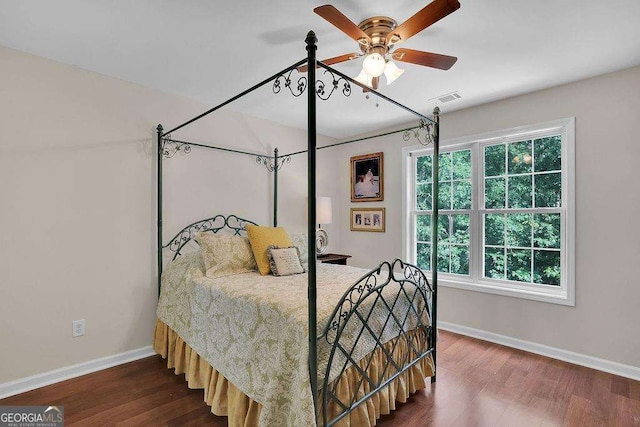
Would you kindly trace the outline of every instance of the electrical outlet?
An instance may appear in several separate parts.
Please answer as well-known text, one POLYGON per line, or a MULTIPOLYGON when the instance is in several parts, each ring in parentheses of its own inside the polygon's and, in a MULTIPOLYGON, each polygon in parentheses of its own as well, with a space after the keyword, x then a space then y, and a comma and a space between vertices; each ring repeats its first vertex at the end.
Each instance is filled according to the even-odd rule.
POLYGON ((84 336, 85 334, 85 319, 80 319, 82 320, 76 320, 72 322, 72 337, 77 337, 84 336))

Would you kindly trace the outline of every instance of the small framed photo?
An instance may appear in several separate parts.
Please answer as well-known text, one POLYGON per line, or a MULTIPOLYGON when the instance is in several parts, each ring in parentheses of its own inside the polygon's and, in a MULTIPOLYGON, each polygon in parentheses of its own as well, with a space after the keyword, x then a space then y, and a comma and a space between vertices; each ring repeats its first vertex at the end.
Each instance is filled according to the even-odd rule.
POLYGON ((362 231, 385 232, 385 208, 351 208, 351 228, 350 226, 351 231, 362 231))
POLYGON ((351 202, 384 201, 383 168, 383 152, 369 154, 351 157, 351 202))

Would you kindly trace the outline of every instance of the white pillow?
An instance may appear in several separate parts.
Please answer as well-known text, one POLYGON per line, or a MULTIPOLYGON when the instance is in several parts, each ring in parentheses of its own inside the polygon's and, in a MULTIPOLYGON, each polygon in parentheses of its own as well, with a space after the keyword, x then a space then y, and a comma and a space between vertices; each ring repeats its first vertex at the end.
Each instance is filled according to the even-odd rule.
POLYGON ((298 248, 295 246, 284 248, 279 248, 275 246, 269 246, 267 252, 271 271, 274 276, 285 276, 304 273, 304 269, 300 261, 300 256, 298 248))
POLYGON ((308 243, 307 234, 305 233, 303 234, 290 234, 289 236, 294 246, 296 246, 299 250, 301 262, 303 264, 308 264, 308 243))

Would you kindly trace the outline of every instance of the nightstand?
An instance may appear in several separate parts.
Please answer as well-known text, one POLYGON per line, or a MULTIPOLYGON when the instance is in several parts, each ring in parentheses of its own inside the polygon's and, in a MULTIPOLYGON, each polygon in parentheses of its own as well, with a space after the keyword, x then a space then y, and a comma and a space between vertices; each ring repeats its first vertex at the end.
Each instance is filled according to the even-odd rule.
POLYGON ((317 256, 317 260, 323 263, 326 263, 342 265, 347 265, 347 259, 351 257, 351 255, 335 254, 333 254, 329 253, 331 254, 326 254, 317 256))

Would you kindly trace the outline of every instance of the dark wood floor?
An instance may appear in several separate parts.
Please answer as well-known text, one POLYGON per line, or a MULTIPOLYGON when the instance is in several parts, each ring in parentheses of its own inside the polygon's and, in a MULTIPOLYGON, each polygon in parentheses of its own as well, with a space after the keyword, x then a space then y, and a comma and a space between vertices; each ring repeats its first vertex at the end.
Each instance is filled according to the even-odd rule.
MULTIPOLYGON (((597 426, 640 426, 640 382, 443 331, 440 335, 437 383, 417 393, 396 412, 379 420, 379 426, 597 426)), ((227 426, 226 419, 214 416, 203 402, 203 391, 187 389, 182 375, 176 376, 158 355, 1 400, 0 405, 64 405, 66 426, 136 425, 145 426, 227 426)))

